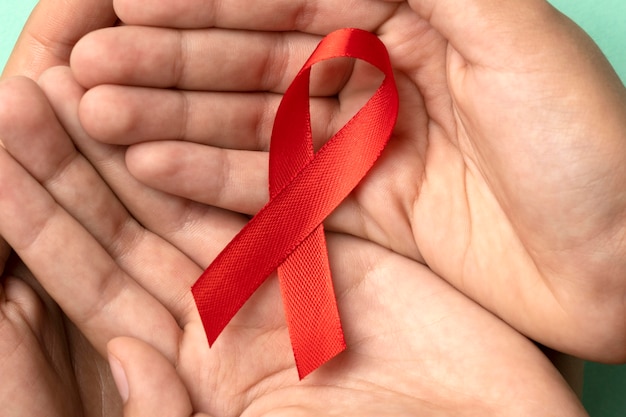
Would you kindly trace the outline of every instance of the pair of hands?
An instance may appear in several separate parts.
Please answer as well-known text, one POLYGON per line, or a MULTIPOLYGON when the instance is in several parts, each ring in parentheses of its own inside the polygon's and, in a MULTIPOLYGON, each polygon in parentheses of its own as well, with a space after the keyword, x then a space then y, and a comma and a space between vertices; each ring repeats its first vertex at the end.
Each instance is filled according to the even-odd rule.
MULTIPOLYGON (((59 314, 42 318, 42 309, 56 310, 42 292, 43 306, 19 279, 5 282, 6 306, 18 357, 40 356, 51 377, 32 377, 51 401, 40 408, 77 412, 83 401, 95 397, 79 390, 88 386, 105 397, 113 390, 102 359, 108 349, 122 363, 130 390, 126 415, 170 410, 172 415, 189 415, 193 409, 213 415, 521 413, 584 415, 556 372, 534 346, 512 328, 554 348, 596 360, 623 360, 625 90, 589 40, 542 1, 499 7, 484 1, 356 1, 340 6, 328 1, 210 5, 116 1, 116 12, 126 24, 179 27, 180 30, 124 26, 90 34, 73 50, 72 69, 56 68, 45 73, 37 86, 21 78, 3 83, 0 231, 80 332, 59 314), (401 96, 398 127, 378 166, 326 223, 340 309, 350 350, 294 387, 295 376, 275 282, 267 282, 209 351, 188 288, 209 262, 266 199, 266 153, 273 115, 282 93, 323 33, 345 25, 374 30, 389 48, 401 96)), ((321 70, 313 87, 314 132, 323 138, 344 123, 373 85, 367 70, 334 64, 321 70)), ((33 367, 31 360, 10 362, 16 376, 33 367)), ((84 410, 108 415, 109 410, 83 402, 84 410)))

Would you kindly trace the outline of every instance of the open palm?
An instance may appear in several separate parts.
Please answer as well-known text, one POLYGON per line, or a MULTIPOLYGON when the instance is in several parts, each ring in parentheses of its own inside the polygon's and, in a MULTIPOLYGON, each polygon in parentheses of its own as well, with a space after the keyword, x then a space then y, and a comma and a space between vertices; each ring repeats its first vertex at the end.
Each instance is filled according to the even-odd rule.
MULTIPOLYGON (((595 46, 579 29, 543 1, 496 5, 485 0, 392 2, 371 1, 334 2, 323 1, 257 3, 243 7, 234 2, 199 12, 193 2, 183 5, 166 2, 139 8, 120 0, 115 6, 126 23, 186 28, 219 27, 246 30, 183 30, 124 27, 97 32, 80 42, 71 62, 78 81, 91 89, 81 104, 81 119, 87 130, 99 140, 121 144, 145 143, 131 147, 126 160, 135 177, 156 188, 229 210, 253 214, 267 201, 267 152, 273 115, 284 90, 322 35, 342 26, 356 26, 376 32, 389 49, 401 97, 401 112, 395 133, 379 163, 366 180, 328 220, 326 228, 364 238, 422 263, 526 335, 557 349, 596 360, 624 360, 626 331, 624 327, 626 202, 624 158, 626 151, 626 95, 623 87, 595 46), (176 87, 180 90, 157 90, 140 87, 176 87)), ((377 73, 364 65, 341 62, 320 67, 312 86, 313 131, 317 138, 325 138, 343 125, 377 85, 377 73)))
MULTIPOLYGON (((584 411, 555 369, 533 344, 436 276, 427 267, 373 243, 347 235, 329 235, 329 249, 349 350, 298 384, 275 278, 269 280, 237 315, 212 349, 208 348, 188 287, 245 220, 242 216, 154 191, 134 181, 123 165, 124 147, 97 144, 82 131, 77 116, 79 101, 84 91, 73 79, 68 68, 58 68, 45 73, 41 81, 46 97, 30 81, 17 79, 11 85, 12 108, 30 109, 15 114, 14 132, 6 132, 6 149, 0 151, 0 231, 48 292, 100 353, 105 354, 107 342, 119 336, 132 336, 154 346, 175 368, 189 391, 192 409, 214 416, 276 416, 286 413, 313 414, 398 415, 429 413, 436 415, 520 415, 584 415, 584 411), (76 151, 70 136, 86 158, 76 151), (41 134, 27 134, 32 127, 41 134)), ((158 391, 159 404, 172 405, 167 392, 158 391)))

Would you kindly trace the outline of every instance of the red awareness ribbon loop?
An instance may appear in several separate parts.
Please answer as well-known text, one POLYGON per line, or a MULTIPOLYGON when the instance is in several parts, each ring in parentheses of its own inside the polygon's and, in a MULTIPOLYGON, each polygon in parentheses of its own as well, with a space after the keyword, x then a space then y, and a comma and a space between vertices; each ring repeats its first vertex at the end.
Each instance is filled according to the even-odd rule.
POLYGON ((270 200, 223 250, 193 286, 192 290, 208 340, 212 344, 237 312, 272 272, 277 271, 295 360, 301 379, 344 350, 346 346, 334 292, 322 222, 355 188, 375 163, 389 140, 398 115, 398 95, 388 54, 382 42, 371 33, 357 29, 341 29, 330 34, 322 40, 284 95, 276 115, 270 148, 269 176, 270 200), (364 60, 380 70, 385 76, 380 87, 356 115, 315 153, 313 148, 309 107, 309 87, 311 67, 321 61, 341 57, 349 57, 364 60))

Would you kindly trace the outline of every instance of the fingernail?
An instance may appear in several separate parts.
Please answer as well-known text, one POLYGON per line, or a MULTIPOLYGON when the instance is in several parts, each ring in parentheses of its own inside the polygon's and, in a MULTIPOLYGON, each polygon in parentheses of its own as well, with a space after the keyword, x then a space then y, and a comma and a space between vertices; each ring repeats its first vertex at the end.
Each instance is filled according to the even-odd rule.
POLYGON ((127 377, 125 372, 121 363, 117 358, 110 354, 109 355, 109 361, 111 372, 118 390, 124 404, 126 403, 129 397, 129 387, 127 377))

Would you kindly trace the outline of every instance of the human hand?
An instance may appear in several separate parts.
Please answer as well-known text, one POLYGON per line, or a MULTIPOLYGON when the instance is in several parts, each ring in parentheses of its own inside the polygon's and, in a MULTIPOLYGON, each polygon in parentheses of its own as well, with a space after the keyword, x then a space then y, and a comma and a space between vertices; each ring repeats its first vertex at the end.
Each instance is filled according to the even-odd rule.
MULTIPOLYGON (((115 409, 114 387, 106 385, 106 364, 71 326, 62 313, 39 287, 20 261, 13 262, 4 268, 12 250, 0 237, 0 350, 2 383, 0 387, 0 402, 5 416, 41 415, 57 416, 103 416, 115 409)), ((2 73, 2 79, 21 74, 35 79, 46 69, 52 66, 68 63, 71 50, 78 39, 92 30, 111 25, 116 21, 111 0, 80 0, 62 1, 41 0, 34 9, 2 73)), ((4 135, 0 131, 0 145, 4 135)))
MULTIPOLYGON (((20 261, 12 262, 5 271, 5 265, 12 249, 0 238, 0 341, 1 371, 3 381, 0 391, 0 401, 5 416, 42 415, 72 416, 76 415, 103 416, 116 409, 114 387, 106 385, 106 364, 83 339, 79 332, 74 329, 51 299, 40 288, 20 261)), ((111 0, 76 0, 61 2, 42 0, 35 7, 2 73, 2 79, 21 74, 36 79, 46 69, 52 66, 68 63, 71 50, 78 39, 92 30, 111 25, 116 21, 111 0)), ((0 131, 0 143, 3 136, 0 131)))
MULTIPOLYGON (((49 296, 18 257, 8 257, 5 271, 0 279, 0 372, 2 379, 0 386, 0 402, 4 417, 31 415, 103 417, 116 416, 121 412, 121 405, 106 360, 98 353, 49 296)), ((38 145, 22 150, 30 153, 37 149, 48 139, 63 132, 45 97, 32 83, 24 79, 10 78, 0 84, 0 138, 5 139, 10 148, 14 142, 35 141, 38 145)), ((2 186, 3 190, 21 186, 18 178, 13 178, 2 186)), ((21 216, 13 213, 4 221, 10 223, 21 216)), ((0 191, 0 200, 4 202, 11 197, 0 191)), ((30 230, 26 229, 22 237, 28 241, 30 230)), ((31 207, 31 200, 27 198, 22 207, 31 207)), ((43 155, 32 154, 35 160, 43 155)))
POLYGON ((121 404, 106 362, 65 317, 56 305, 37 284, 29 272, 15 259, 8 265, 11 273, 4 276, 0 285, 0 362, 2 380, 0 387, 0 401, 3 417, 21 417, 27 415, 43 415, 53 417, 104 417, 120 415, 121 404))
MULTIPOLYGON (((171 364, 151 346, 135 339, 127 338, 116 338, 108 344, 111 365, 117 378, 125 404, 124 417, 152 416, 158 414, 174 417, 209 417, 203 413, 193 414, 193 410, 187 389, 171 364)), ((348 400, 352 393, 347 392, 329 408, 328 404, 335 398, 318 398, 331 390, 327 389, 310 392, 301 405, 293 405, 289 407, 269 410, 258 410, 242 413, 243 417, 274 417, 287 415, 307 417, 333 415, 340 412, 345 416, 398 415, 472 415, 472 412, 481 411, 476 408, 466 409, 459 413, 451 409, 439 413, 436 406, 426 404, 425 398, 420 408, 411 408, 408 398, 398 401, 392 396, 379 395, 369 399, 364 391, 353 398, 354 402, 348 400)), ((451 396, 459 396, 463 392, 454 392, 451 396)), ((488 410, 485 415, 491 415, 488 410)))
MULTIPOLYGON (((170 411, 175 404, 183 415, 194 411, 216 416, 276 416, 282 414, 408 415, 427 412, 454 415, 583 415, 584 411, 555 369, 532 343, 443 281, 424 266, 373 243, 345 235, 329 235, 328 243, 337 294, 349 349, 298 384, 276 281, 270 278, 235 317, 215 345, 209 349, 188 287, 246 220, 243 216, 154 191, 133 180, 123 164, 124 148, 96 143, 82 131, 78 118, 78 104, 84 92, 65 67, 45 72, 41 82, 46 98, 26 79, 13 80, 4 94, 7 109, 26 108, 30 110, 0 120, 7 148, 0 151, 0 231, 48 292, 103 356, 110 341, 124 335, 145 342, 135 363, 143 373, 147 362, 155 364, 154 373, 145 376, 146 391, 158 384, 159 392, 147 398, 170 411), (20 124, 6 122, 23 113, 20 124), (181 380, 173 379, 172 363, 181 380), (81 152, 73 147, 70 135, 81 152), (166 383, 173 391, 162 390, 166 383)), ((138 372, 129 359, 134 352, 115 349, 115 339, 109 347, 126 371, 130 388, 126 414, 137 415, 135 399, 138 372)))
MULTIPOLYGON (((376 32, 389 48, 401 99, 401 113, 393 138, 375 169, 326 223, 327 229, 366 239, 428 265, 436 273, 526 335, 557 350, 595 360, 618 361, 626 360, 625 298, 626 246, 626 168, 626 97, 623 86, 597 48, 582 31, 542 0, 511 5, 477 0, 388 2, 359 0, 338 5, 332 1, 236 3, 226 2, 218 9, 193 3, 153 2, 140 8, 130 1, 117 1, 116 12, 126 24, 188 28, 218 27, 248 31, 164 29, 125 27, 94 33, 79 43, 72 58, 73 73, 85 87, 94 87, 81 102, 81 119, 88 132, 100 141, 125 145, 148 142, 130 147, 125 161, 136 178, 155 188, 234 211, 253 214, 267 201, 267 153, 273 115, 286 87, 322 35, 342 26, 356 26, 376 32), (146 89, 141 87, 177 87, 179 91, 146 89), (271 33, 266 30, 295 30, 300 32, 271 33)), ((320 141, 342 126, 376 84, 376 75, 362 66, 332 64, 320 70, 312 86, 313 133, 320 141)))

